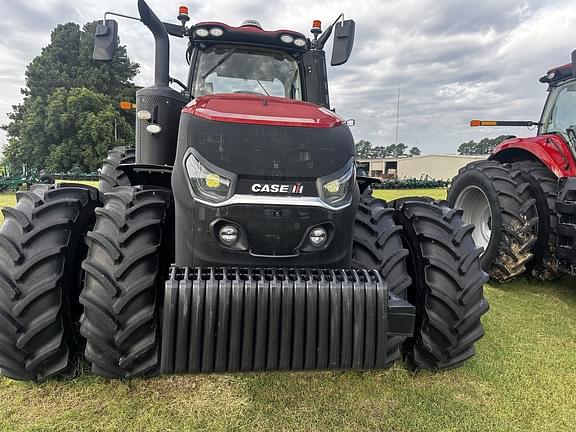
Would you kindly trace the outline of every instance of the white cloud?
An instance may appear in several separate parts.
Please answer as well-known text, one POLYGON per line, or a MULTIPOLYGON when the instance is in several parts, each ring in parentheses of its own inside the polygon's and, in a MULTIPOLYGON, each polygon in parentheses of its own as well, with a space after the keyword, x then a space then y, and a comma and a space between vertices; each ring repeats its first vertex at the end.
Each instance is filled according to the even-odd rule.
MULTIPOLYGON (((576 22, 576 3, 563 0, 533 1, 489 0, 478 2, 455 0, 319 0, 312 2, 245 0, 241 2, 226 0, 148 0, 163 21, 174 21, 179 5, 188 3, 194 21, 217 20, 237 25, 247 18, 256 18, 267 28, 292 28, 307 33, 312 20, 321 19, 326 26, 340 11, 357 22, 356 47, 348 65, 330 69, 332 103, 343 117, 356 119, 357 125, 353 130, 356 139, 368 139, 378 146, 394 142, 397 88, 401 89, 400 139, 409 145, 418 145, 425 152, 453 153, 460 142, 504 133, 531 134, 526 129, 470 129, 467 125, 470 118, 538 119, 545 95, 545 87, 536 80, 550 67, 568 62, 572 47, 572 23, 576 22)), ((21 99, 19 88, 24 86, 24 68, 49 40, 50 30, 59 23, 73 21, 81 23, 100 18, 106 10, 137 15, 136 0, 84 0, 72 3, 66 0, 41 0, 31 3, 0 0, 0 9, 3 13, 3 27, 0 31, 0 124, 6 121, 5 113, 21 99)), ((141 73, 136 80, 139 85, 151 83, 153 69, 152 37, 144 27, 129 21, 120 21, 120 37, 127 46, 130 57, 141 64, 141 73)), ((187 69, 184 58, 185 40, 172 44, 172 74, 181 79, 186 77, 187 69)), ((6 137, 0 133, 0 146, 6 137)))

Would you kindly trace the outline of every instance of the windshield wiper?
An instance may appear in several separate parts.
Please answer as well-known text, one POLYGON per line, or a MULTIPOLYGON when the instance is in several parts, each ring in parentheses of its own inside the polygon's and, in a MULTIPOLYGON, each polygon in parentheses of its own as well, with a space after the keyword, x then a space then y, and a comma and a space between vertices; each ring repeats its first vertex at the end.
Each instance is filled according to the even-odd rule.
POLYGON ((237 51, 237 48, 232 48, 221 57, 217 63, 202 76, 202 79, 205 80, 208 75, 209 75, 217 68, 222 64, 233 54, 237 51))
POLYGON ((571 125, 566 129, 566 133, 568 137, 570 142, 575 149, 576 147, 576 125, 571 125))
POLYGON ((299 69, 297 67, 296 70, 292 79, 290 82, 290 97, 291 99, 295 99, 296 95, 296 88, 295 84, 296 80, 298 77, 299 73, 299 69))
POLYGON ((267 96, 271 96, 270 95, 263 85, 260 81, 261 80, 256 80, 262 89, 263 89, 267 96))

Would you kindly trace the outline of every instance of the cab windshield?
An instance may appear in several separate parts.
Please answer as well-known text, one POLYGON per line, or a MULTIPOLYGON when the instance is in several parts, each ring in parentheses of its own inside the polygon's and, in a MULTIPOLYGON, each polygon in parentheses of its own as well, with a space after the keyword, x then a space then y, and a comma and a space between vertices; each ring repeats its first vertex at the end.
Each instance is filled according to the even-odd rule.
POLYGON ((281 52, 262 51, 231 47, 226 48, 218 47, 211 47, 199 52, 197 58, 195 72, 192 85, 192 95, 196 97, 204 95, 219 93, 242 93, 266 95, 301 100, 302 96, 299 69, 297 61, 289 55, 281 52))
POLYGON ((543 118, 542 133, 558 133, 568 139, 567 129, 576 125, 576 82, 573 81, 557 87, 552 88, 543 118))

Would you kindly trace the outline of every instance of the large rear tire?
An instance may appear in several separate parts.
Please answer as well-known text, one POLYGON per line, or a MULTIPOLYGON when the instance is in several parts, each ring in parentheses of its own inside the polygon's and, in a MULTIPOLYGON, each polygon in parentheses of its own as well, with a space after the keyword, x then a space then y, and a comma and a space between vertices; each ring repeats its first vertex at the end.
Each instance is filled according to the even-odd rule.
POLYGON ((558 193, 558 178, 545 166, 541 162, 529 161, 512 163, 513 170, 518 170, 524 179, 529 183, 530 194, 535 200, 535 206, 538 218, 537 233, 537 240, 533 250, 533 259, 528 266, 528 270, 533 277, 542 280, 552 280, 560 276, 560 265, 556 257, 556 252, 558 217, 556 210, 556 201, 558 193))
POLYGON ((85 356, 92 364, 92 372, 110 378, 131 378, 156 373, 159 362, 159 315, 161 276, 167 276, 171 255, 162 253, 164 243, 170 244, 165 226, 171 196, 168 190, 144 186, 132 187, 124 186, 104 195, 104 207, 96 210, 96 223, 93 231, 88 234, 89 247, 88 256, 82 266, 86 273, 84 289, 79 299, 84 308, 80 333, 87 339, 85 356))
POLYGON ((99 184, 98 188, 101 193, 111 192, 113 188, 120 186, 129 186, 130 184, 128 177, 124 171, 118 169, 118 165, 122 164, 135 163, 135 149, 122 146, 118 146, 109 151, 106 159, 104 160, 99 177, 99 184))
POLYGON ((482 337, 484 333, 480 318, 490 308, 483 295, 483 284, 489 279, 482 269, 479 257, 481 249, 476 247, 471 234, 474 227, 463 222, 461 210, 450 209, 447 202, 433 203, 422 201, 403 200, 390 203, 396 210, 396 222, 402 226, 403 245, 409 250, 408 270, 413 282, 408 291, 407 300, 416 306, 417 313, 414 337, 407 340, 401 348, 409 369, 444 369, 458 367, 475 354, 474 343, 482 337))
POLYGON ((530 194, 528 182, 524 180, 518 170, 511 170, 511 166, 494 161, 479 161, 466 165, 453 180, 452 185, 448 193, 448 200, 452 207, 464 209, 463 219, 465 223, 475 225, 472 236, 477 245, 485 249, 481 257, 482 266, 489 274, 492 279, 498 282, 505 282, 524 273, 528 263, 532 258, 532 249, 536 241, 536 227, 538 220, 535 210, 535 201, 530 194))
POLYGON ((0 374, 17 380, 42 381, 55 376, 75 374, 81 346, 76 327, 81 309, 78 300, 81 284, 81 263, 86 254, 84 235, 94 225, 94 208, 100 205, 97 190, 88 186, 74 185, 49 186, 45 185, 34 185, 30 192, 20 192, 17 196, 18 202, 15 207, 3 209, 5 220, 0 229, 0 374))
MULTIPOLYGON (((352 267, 358 269, 377 269, 388 286, 389 292, 403 299, 407 298, 407 290, 411 283, 411 279, 408 273, 406 261, 408 254, 402 243, 401 233, 402 227, 396 224, 394 220, 394 210, 386 207, 385 201, 363 197, 360 202, 355 221, 353 236, 352 267)), ((388 339, 387 367, 400 358, 400 345, 406 338, 389 334, 388 339)))

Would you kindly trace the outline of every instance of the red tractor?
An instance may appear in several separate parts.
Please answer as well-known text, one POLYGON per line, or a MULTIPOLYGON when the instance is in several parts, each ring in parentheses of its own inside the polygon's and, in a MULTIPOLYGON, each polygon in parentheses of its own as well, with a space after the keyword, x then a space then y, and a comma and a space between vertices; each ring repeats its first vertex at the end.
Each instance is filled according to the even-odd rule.
MULTIPOLYGON (((201 22, 187 27, 187 8, 180 8, 180 25, 162 22, 143 0, 138 1, 141 22, 148 27, 155 39, 155 84, 136 92, 136 152, 121 148, 112 150, 102 170, 99 190, 81 185, 40 185, 20 195, 16 208, 4 209, 5 222, 0 228, 0 374, 19 380, 40 380, 73 373, 79 357, 88 360, 94 373, 111 378, 129 378, 157 374, 318 369, 384 369, 403 356, 410 368, 440 369, 459 366, 475 354, 474 343, 484 334, 480 318, 489 309, 481 288, 487 279, 471 234, 473 227, 462 220, 462 210, 453 210, 445 203, 413 198, 389 203, 370 197, 370 181, 356 170, 353 138, 346 122, 330 107, 324 46, 334 31, 333 67, 347 62, 354 41, 354 21, 339 19, 322 32, 319 20, 313 24, 312 39, 292 30, 267 31, 253 20, 236 27, 217 22, 201 22), (169 77, 169 35, 189 40, 186 57, 191 69, 186 84, 169 77)), ((107 18, 97 26, 94 59, 111 61, 117 42, 117 23, 107 18)))
POLYGON ((576 50, 572 55, 573 63, 550 69, 539 81, 548 85, 548 95, 540 121, 489 121, 471 120, 470 126, 536 126, 538 131, 536 137, 508 139, 497 146, 487 160, 472 163, 464 167, 454 179, 447 198, 453 206, 464 209, 464 220, 476 225, 473 236, 477 244, 485 249, 481 257, 483 267, 495 281, 505 282, 527 271, 533 276, 542 279, 551 279, 566 273, 576 275, 576 50))

